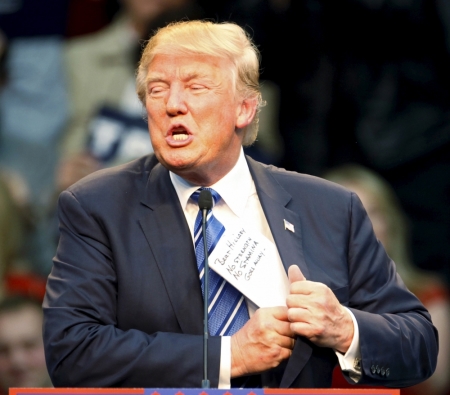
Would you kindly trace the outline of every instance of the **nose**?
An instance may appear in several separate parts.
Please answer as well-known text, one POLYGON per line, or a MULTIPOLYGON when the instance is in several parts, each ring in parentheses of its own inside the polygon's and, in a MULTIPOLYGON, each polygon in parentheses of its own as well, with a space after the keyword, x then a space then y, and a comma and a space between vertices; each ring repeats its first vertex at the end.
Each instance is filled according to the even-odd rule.
POLYGON ((169 115, 174 116, 187 113, 187 108, 185 94, 183 88, 175 84, 171 86, 167 100, 166 106, 166 110, 169 115))

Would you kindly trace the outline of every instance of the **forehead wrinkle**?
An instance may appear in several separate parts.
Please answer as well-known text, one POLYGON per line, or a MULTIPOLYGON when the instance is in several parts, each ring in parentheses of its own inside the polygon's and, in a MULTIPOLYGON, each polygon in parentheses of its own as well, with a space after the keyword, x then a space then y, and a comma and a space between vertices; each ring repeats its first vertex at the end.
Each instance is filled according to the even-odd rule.
POLYGON ((156 72, 149 72, 146 78, 146 84, 148 85, 149 83, 156 82, 164 81, 165 79, 162 73, 156 72))
MULTIPOLYGON (((232 91, 236 94, 237 93, 236 80, 237 77, 235 69, 227 63, 227 59, 217 58, 213 57, 212 61, 193 61, 193 64, 186 64, 176 67, 170 74, 174 71, 175 75, 168 75, 168 70, 164 69, 162 70, 157 68, 149 71, 146 80, 146 86, 153 82, 159 82, 168 83, 173 77, 183 83, 189 83, 191 80, 200 79, 207 82, 212 87, 220 88, 220 86, 224 87, 225 82, 228 78, 224 76, 229 73, 232 91)), ((151 65, 149 67, 151 70, 151 65)))
POLYGON ((208 70, 204 70, 193 67, 187 67, 179 70, 178 70, 177 74, 178 78, 183 81, 189 81, 195 79, 205 79, 210 80, 212 81, 216 79, 217 75, 217 72, 214 67, 208 70))
MULTIPOLYGON (((200 71, 195 69, 189 70, 184 70, 180 69, 182 70, 177 70, 176 74, 178 79, 182 81, 189 81, 193 79, 201 78, 203 79, 214 80, 216 73, 209 73, 204 71, 200 71)), ((164 82, 168 80, 168 76, 163 73, 155 71, 156 72, 151 72, 147 75, 146 82, 147 85, 153 82, 164 82)))

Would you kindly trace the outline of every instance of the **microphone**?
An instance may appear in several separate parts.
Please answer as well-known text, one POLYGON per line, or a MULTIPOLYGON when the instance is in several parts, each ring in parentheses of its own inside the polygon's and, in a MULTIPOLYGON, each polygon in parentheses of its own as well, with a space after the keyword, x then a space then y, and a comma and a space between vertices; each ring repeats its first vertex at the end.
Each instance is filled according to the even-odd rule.
POLYGON ((208 327, 208 311, 209 305, 208 301, 209 289, 209 268, 208 253, 206 233, 206 219, 208 211, 212 209, 213 205, 213 199, 210 190, 206 189, 202 189, 199 196, 198 203, 199 209, 202 210, 202 230, 204 249, 205 264, 204 267, 204 313, 203 346, 203 357, 204 377, 202 381, 202 388, 210 388, 210 382, 207 377, 208 359, 208 340, 209 336, 208 327))
POLYGON ((203 211, 204 219, 205 221, 205 218, 207 211, 212 209, 213 205, 213 200, 212 195, 209 189, 202 189, 199 196, 198 203, 199 209, 204 210, 207 210, 206 213, 203 211))

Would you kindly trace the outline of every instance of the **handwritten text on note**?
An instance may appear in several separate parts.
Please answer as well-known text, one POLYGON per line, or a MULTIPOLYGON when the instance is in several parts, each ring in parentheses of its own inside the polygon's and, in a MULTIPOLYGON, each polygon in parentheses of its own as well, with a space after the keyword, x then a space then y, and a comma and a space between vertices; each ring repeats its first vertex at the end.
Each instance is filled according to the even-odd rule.
POLYGON ((225 231, 209 258, 210 267, 234 286, 259 307, 264 307, 285 305, 289 287, 289 283, 285 271, 280 269, 276 263, 276 254, 275 245, 260 233, 247 229, 242 225, 225 231))

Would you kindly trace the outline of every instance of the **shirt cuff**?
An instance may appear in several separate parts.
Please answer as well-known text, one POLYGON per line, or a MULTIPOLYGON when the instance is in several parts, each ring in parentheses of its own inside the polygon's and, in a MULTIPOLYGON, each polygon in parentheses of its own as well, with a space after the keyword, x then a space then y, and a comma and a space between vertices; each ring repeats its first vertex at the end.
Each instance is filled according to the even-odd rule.
POLYGON ((218 389, 231 389, 231 336, 222 336, 221 341, 221 352, 220 363, 219 378, 218 389))
POLYGON ((345 307, 343 307, 349 312, 353 322, 354 328, 354 333, 353 338, 351 344, 345 355, 335 350, 342 371, 348 372, 350 379, 356 383, 360 380, 362 374, 361 371, 361 357, 359 335, 359 328, 355 317, 351 310, 345 307))

